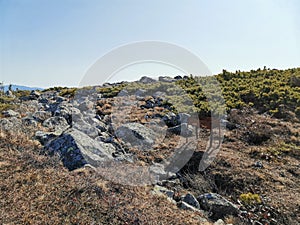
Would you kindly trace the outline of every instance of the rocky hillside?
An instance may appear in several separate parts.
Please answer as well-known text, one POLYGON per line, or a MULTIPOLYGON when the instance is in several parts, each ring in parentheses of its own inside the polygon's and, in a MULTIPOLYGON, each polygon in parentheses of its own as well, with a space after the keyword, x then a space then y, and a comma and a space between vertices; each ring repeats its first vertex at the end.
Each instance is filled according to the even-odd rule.
POLYGON ((199 78, 191 76, 160 77, 159 81, 143 76, 138 82, 110 84, 79 89, 73 88, 53 88, 42 91, 21 91, 8 93, 0 97, 1 120, 0 150, 1 200, 0 224, 7 224, 265 224, 300 224, 300 189, 299 185, 300 165, 300 125, 299 121, 300 83, 299 69, 281 71, 265 69, 255 71, 230 73, 226 71, 211 78, 199 78), (208 89, 214 98, 224 97, 224 104, 210 104, 211 96, 207 96, 208 89), (212 131, 208 128, 212 115, 220 126, 215 126, 212 131), (222 96, 216 94, 215 81, 218 81, 222 96), (209 156, 213 160, 203 165, 204 158, 209 156), (195 119, 200 121, 200 128, 194 123, 195 119))

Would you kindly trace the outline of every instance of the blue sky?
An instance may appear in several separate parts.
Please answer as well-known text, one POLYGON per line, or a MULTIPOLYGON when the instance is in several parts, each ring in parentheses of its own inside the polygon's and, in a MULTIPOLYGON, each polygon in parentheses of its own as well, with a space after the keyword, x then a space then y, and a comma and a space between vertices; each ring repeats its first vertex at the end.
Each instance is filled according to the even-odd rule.
MULTIPOLYGON (((104 54, 121 45, 138 41, 149 40, 163 41, 179 45, 198 55, 213 73, 219 73, 223 69, 234 71, 238 69, 247 70, 265 66, 272 68, 288 68, 300 66, 300 2, 296 0, 191 0, 182 1, 158 0, 147 1, 143 0, 32 0, 0 0, 0 80, 6 83, 43 87, 56 86, 77 86, 83 78, 89 67, 104 54)), ((158 73, 156 67, 152 72, 150 66, 138 66, 129 70, 144 75, 148 73, 158 73)), ((173 76, 178 72, 162 68, 163 74, 170 72, 173 76)), ((120 76, 125 80, 129 74, 120 76)))

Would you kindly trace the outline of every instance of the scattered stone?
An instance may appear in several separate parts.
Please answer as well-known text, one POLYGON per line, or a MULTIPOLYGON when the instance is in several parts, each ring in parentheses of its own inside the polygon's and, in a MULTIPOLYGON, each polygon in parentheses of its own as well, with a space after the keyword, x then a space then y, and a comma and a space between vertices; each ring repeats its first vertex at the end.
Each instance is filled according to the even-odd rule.
POLYGON ((80 110, 74 107, 70 109, 70 112, 66 110, 66 109, 62 111, 62 110, 60 111, 61 115, 61 116, 65 117, 71 115, 71 122, 73 123, 77 123, 75 122, 83 120, 83 116, 80 110))
POLYGON ((66 130, 69 126, 69 125, 64 117, 56 116, 52 117, 48 119, 47 119, 43 122, 43 126, 46 127, 47 127, 56 131, 62 131, 66 130))
POLYGON ((206 211, 208 211, 212 213, 211 218, 216 220, 224 217, 230 215, 235 215, 239 214, 239 209, 232 203, 224 198, 220 195, 215 193, 208 193, 206 194, 200 195, 197 199, 200 204, 200 207, 206 211))
POLYGON ((179 80, 183 79, 182 76, 178 75, 174 77, 175 80, 179 80))
POLYGON ((95 121, 96 125, 94 126, 102 132, 106 132, 108 129, 108 125, 107 125, 103 122, 95 119, 94 123, 95 121))
POLYGON ((35 134, 35 138, 43 145, 47 144, 48 142, 58 136, 56 133, 52 132, 37 131, 35 134))
POLYGON ((20 117, 20 114, 19 113, 14 111, 15 110, 6 110, 8 111, 3 111, 2 114, 4 117, 20 117))
POLYGON ((94 106, 94 103, 88 100, 87 100, 83 102, 77 107, 81 112, 82 113, 86 113, 92 111, 94 106))
POLYGON ((142 83, 149 84, 150 83, 154 83, 158 81, 154 79, 146 76, 144 76, 140 78, 139 82, 142 83))
POLYGON ((104 152, 109 152, 111 154, 115 152, 116 150, 116 149, 112 143, 110 143, 98 142, 102 150, 106 151, 104 152))
POLYGON ((55 115, 56 110, 58 109, 59 105, 58 103, 49 103, 51 104, 47 104, 45 108, 47 109, 45 110, 51 112, 52 115, 55 115))
POLYGON ((61 96, 57 96, 56 99, 56 103, 61 103, 67 100, 67 99, 61 96))
POLYGON ((142 105, 141 108, 146 108, 147 109, 154 108, 156 105, 154 99, 150 98, 152 99, 148 99, 146 102, 146 104, 142 105))
POLYGON ((25 116, 27 117, 23 117, 22 120, 22 124, 24 124, 26 126, 31 126, 36 127, 38 124, 36 120, 32 117, 30 116, 25 116))
POLYGON ((179 201, 177 204, 178 208, 186 210, 195 211, 202 211, 194 207, 183 201, 179 201))
POLYGON ((34 112, 32 116, 34 120, 35 119, 38 122, 42 123, 43 122, 47 119, 48 119, 52 116, 51 113, 52 112, 44 111, 38 111, 34 112))
POLYGON ((162 101, 166 95, 166 93, 161 91, 158 91, 156 92, 152 95, 155 99, 160 100, 162 101))
POLYGON ((176 175, 175 173, 166 171, 164 165, 156 163, 154 163, 151 167, 150 165, 150 169, 149 169, 153 176, 156 177, 157 182, 169 179, 173 177, 176 177, 176 175))
POLYGON ((172 127, 176 126, 180 124, 180 116, 175 114, 176 113, 169 112, 171 113, 166 114, 162 119, 168 127, 172 127))
POLYGON ((43 97, 39 99, 38 102, 44 104, 49 104, 49 102, 50 102, 48 98, 44 97, 43 97))
POLYGON ((176 81, 176 79, 166 76, 161 76, 157 79, 161 82, 171 83, 176 81))
POLYGON ((33 100, 37 100, 40 96, 41 95, 38 91, 34 90, 32 90, 30 94, 30 99, 33 100))
POLYGON ((157 185, 155 185, 153 189, 153 193, 160 194, 158 193, 162 193, 164 194, 168 197, 172 199, 173 199, 174 195, 174 191, 168 189, 164 187, 157 185))
POLYGON ((264 167, 261 161, 256 161, 258 162, 255 162, 253 166, 257 168, 263 169, 262 168, 264 167))
POLYGON ((102 132, 98 134, 100 135, 94 139, 101 142, 106 142, 106 140, 108 140, 111 136, 106 132, 102 132))
POLYGON ((119 92, 118 96, 121 96, 119 97, 124 96, 128 96, 129 94, 127 90, 123 89, 119 92))
POLYGON ((200 209, 200 205, 197 199, 191 194, 189 193, 185 195, 182 199, 182 201, 187 203, 192 206, 198 209, 200 209))
POLYGON ((215 225, 226 225, 226 224, 222 219, 218 219, 214 224, 215 225))
POLYGON ((143 89, 139 89, 135 92, 135 96, 138 98, 145 97, 147 92, 147 91, 143 89))
POLYGON ((61 105, 60 103, 53 113, 54 116, 58 116, 63 117, 67 120, 68 124, 71 124, 72 122, 72 116, 77 117, 75 116, 82 117, 82 115, 79 109, 76 108, 69 105, 61 105))
POLYGON ((193 129, 192 127, 187 125, 187 123, 182 123, 182 124, 172 127, 168 128, 167 131, 168 132, 173 133, 177 135, 180 135, 184 137, 189 137, 193 136, 193 129))
POLYGON ((93 124, 87 122, 83 119, 81 120, 77 120, 76 123, 74 123, 72 127, 84 133, 89 136, 89 137, 94 138, 98 137, 101 132, 96 126, 93 126, 93 124))
POLYGON ((0 118, 0 130, 2 130, 8 132, 13 132, 15 130, 19 130, 22 124, 21 120, 20 120, 15 117, 12 117, 8 118, 0 118))
MULTIPOLYGON (((159 181, 157 184, 161 186, 173 187, 173 188, 180 185, 181 183, 180 179, 171 177, 167 180, 159 181), (173 180, 170 180, 171 179, 173 180)), ((177 178, 177 175, 176 176, 177 178)))

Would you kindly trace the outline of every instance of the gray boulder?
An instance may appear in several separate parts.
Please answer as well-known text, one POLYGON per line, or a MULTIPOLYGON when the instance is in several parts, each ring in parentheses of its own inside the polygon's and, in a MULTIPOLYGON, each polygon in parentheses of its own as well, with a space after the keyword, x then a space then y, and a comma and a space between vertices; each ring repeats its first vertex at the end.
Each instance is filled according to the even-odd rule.
POLYGON ((153 98, 149 99, 146 101, 146 104, 142 105, 141 108, 146 108, 147 109, 154 108, 156 106, 155 102, 153 98))
POLYGON ((35 138, 43 145, 47 144, 48 142, 58 136, 56 133, 52 132, 37 131, 35 134, 35 138))
POLYGON ((147 92, 146 90, 142 89, 138 89, 135 93, 135 95, 138 99, 146 96, 147 92))
POLYGON ((179 125, 180 123, 180 116, 175 114, 176 113, 171 112, 167 114, 162 118, 162 119, 165 124, 169 127, 173 127, 179 125))
POLYGON ((173 199, 174 195, 174 191, 168 189, 164 187, 157 185, 155 185, 153 189, 152 193, 154 193, 158 195, 162 194, 161 193, 166 195, 168 197, 172 199, 173 199))
POLYGON ((97 121, 97 123, 96 128, 97 128, 102 132, 106 132, 108 129, 108 124, 107 126, 104 122, 100 121, 97 121))
POLYGON ((188 119, 192 116, 190 114, 184 113, 179 113, 178 115, 180 119, 180 122, 183 123, 188 123, 188 119))
POLYGON ((55 113, 59 106, 59 103, 53 103, 49 104, 46 104, 45 107, 46 110, 52 113, 52 115, 55 115, 55 113))
POLYGON ((129 94, 130 93, 126 90, 124 89, 120 91, 118 95, 119 97, 124 96, 128 96, 129 94))
POLYGON ((157 185, 156 184, 151 192, 154 195, 165 197, 166 197, 168 201, 174 204, 176 204, 176 201, 173 199, 174 195, 174 191, 168 189, 164 187, 157 185))
POLYGON ((200 206, 203 210, 208 211, 212 214, 211 218, 215 220, 226 217, 226 216, 231 215, 235 215, 239 214, 240 211, 237 206, 232 203, 220 195, 215 193, 209 193, 201 195, 197 198, 197 199, 200 204, 200 206))
POLYGON ((83 116, 81 112, 78 108, 74 107, 72 107, 69 112, 67 109, 62 110, 64 111, 59 111, 64 113, 60 114, 64 117, 66 117, 63 115, 68 115, 68 118, 71 113, 71 118, 72 122, 76 123, 76 121, 79 121, 83 119, 83 116))
POLYGON ((177 204, 178 208, 186 210, 195 211, 200 211, 200 210, 194 207, 183 201, 179 201, 177 204))
POLYGON ((0 130, 11 132, 12 132, 21 128, 22 123, 20 119, 18 119, 15 117, 11 117, 9 118, 1 118, 0 121, 0 130))
POLYGON ((44 97, 42 97, 37 101, 40 103, 45 104, 49 104, 49 99, 43 96, 44 97))
POLYGON ((21 102, 27 101, 31 100, 30 96, 20 96, 19 99, 21 102))
POLYGON ((101 149, 110 154, 111 156, 116 150, 115 146, 111 143, 98 142, 99 146, 100 144, 101 149))
POLYGON ((142 150, 146 150, 153 145, 158 137, 157 133, 156 133, 151 129, 138 123, 128 123, 123 125, 118 128, 117 129, 115 133, 117 137, 121 139, 125 142, 130 144, 133 146, 137 146, 146 147, 142 150))
POLYGON ((45 111, 35 111, 37 112, 33 113, 32 117, 38 122, 42 122, 51 117, 51 112, 45 111))
POLYGON ((72 127, 84 133, 89 136, 89 137, 94 138, 98 137, 101 132, 101 130, 97 128, 95 124, 90 123, 83 119, 79 120, 79 119, 74 123, 73 123, 72 127))
POLYGON ((57 107, 53 113, 54 116, 60 116, 65 118, 70 125, 71 123, 73 114, 75 116, 77 116, 77 114, 80 118, 81 114, 80 112, 77 108, 70 106, 72 105, 65 104, 61 104, 57 106, 57 107))
POLYGON ((65 101, 67 101, 67 99, 61 96, 56 96, 55 99, 57 103, 61 103, 65 101))
POLYGON ((176 177, 176 174, 172 172, 166 170, 164 165, 163 164, 155 163, 151 166, 150 165, 149 171, 155 178, 157 183, 164 180, 170 179, 176 177))
POLYGON ((226 225, 226 224, 222 219, 218 219, 214 224, 215 225, 226 225))
POLYGON ((77 108, 83 113, 91 112, 92 111, 94 106, 94 102, 87 100, 79 104, 79 106, 77 108))
POLYGON ((166 93, 161 91, 156 91, 152 96, 155 98, 159 98, 164 99, 166 97, 166 93))
POLYGON ((2 114, 4 117, 20 117, 20 114, 19 113, 14 111, 15 110, 6 110, 8 111, 3 111, 2 114))
POLYGON ((57 138, 49 142, 45 147, 46 151, 52 154, 55 153, 59 154, 65 167, 67 167, 70 171, 81 167, 86 164, 90 164, 93 166, 97 166, 103 163, 113 159, 112 154, 114 150, 114 146, 107 144, 101 144, 91 138, 85 134, 75 129, 70 129, 65 132, 57 138))
POLYGON ((22 124, 26 126, 30 126, 35 127, 39 124, 37 122, 33 117, 29 116, 25 116, 27 117, 23 117, 22 120, 22 124))
POLYGON ((154 79, 146 76, 142 76, 144 77, 140 78, 139 82, 142 83, 149 84, 150 83, 154 83, 158 81, 154 79))
POLYGON ((193 127, 187 125, 187 123, 182 123, 182 124, 172 127, 168 128, 167 131, 168 132, 173 133, 177 135, 180 135, 184 137, 189 137, 193 136, 193 127))
POLYGON ((69 126, 69 125, 64 117, 56 116, 52 117, 48 119, 47 119, 43 122, 43 126, 46 127, 47 127, 56 131, 62 131, 66 130, 69 126))
POLYGON ((178 75, 173 78, 176 80, 182 80, 183 79, 182 76, 178 75))
POLYGON ((198 201, 194 195, 193 197, 193 195, 189 193, 185 195, 182 199, 183 202, 187 203, 192 206, 198 209, 200 209, 200 205, 198 201))
POLYGON ((101 142, 110 142, 108 140, 112 137, 106 132, 102 132, 98 134, 100 135, 94 139, 98 141, 101 142))
POLYGON ((33 100, 37 100, 40 96, 41 95, 38 91, 34 90, 32 90, 30 94, 30 99, 33 100))
POLYGON ((161 76, 157 79, 161 82, 164 82, 171 83, 176 81, 176 79, 166 76, 161 76))

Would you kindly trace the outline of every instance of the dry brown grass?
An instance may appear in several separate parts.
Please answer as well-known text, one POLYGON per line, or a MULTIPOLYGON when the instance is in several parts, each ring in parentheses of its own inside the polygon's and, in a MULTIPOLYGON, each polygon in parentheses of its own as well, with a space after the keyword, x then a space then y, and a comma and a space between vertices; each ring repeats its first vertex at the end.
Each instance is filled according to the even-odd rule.
POLYGON ((0 138, 0 224, 201 224, 199 221, 200 213, 181 210, 164 198, 150 194, 151 187, 130 187, 124 186, 110 182, 102 178, 91 168, 83 168, 70 172, 64 168, 57 157, 50 157, 39 154, 40 146, 35 142, 30 140, 27 135, 20 133, 14 135, 1 133, 0 138))

